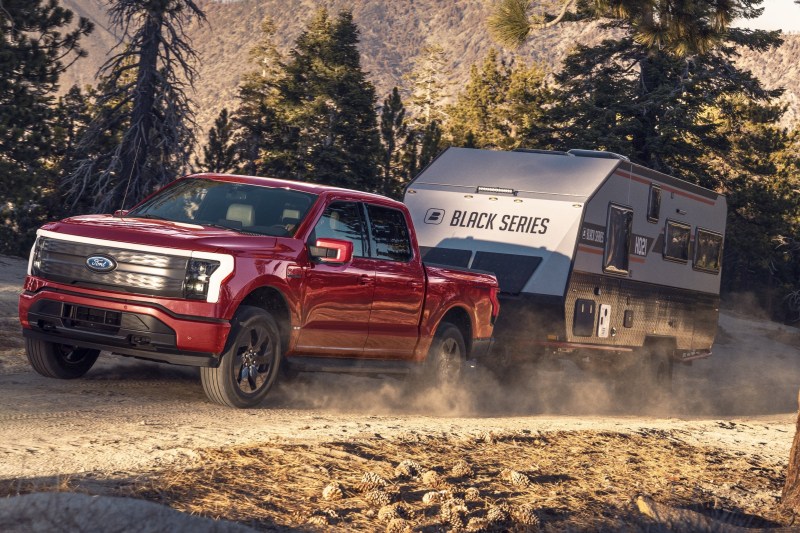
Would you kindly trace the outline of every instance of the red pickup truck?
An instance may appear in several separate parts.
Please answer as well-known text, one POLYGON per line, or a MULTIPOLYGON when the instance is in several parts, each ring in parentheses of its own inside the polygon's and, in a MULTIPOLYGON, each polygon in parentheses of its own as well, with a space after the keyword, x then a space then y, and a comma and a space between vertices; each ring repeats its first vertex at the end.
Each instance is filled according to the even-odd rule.
POLYGON ((130 209, 110 215, 77 216, 42 226, 30 256, 28 275, 18 305, 30 365, 43 376, 65 379, 81 377, 92 367, 101 350, 149 360, 201 367, 201 382, 210 400, 233 407, 253 407, 264 398, 281 370, 398 373, 419 370, 423 378, 437 381, 457 376, 467 361, 479 360, 490 352, 493 325, 499 310, 496 278, 488 274, 422 264, 410 215, 403 204, 380 196, 326 186, 265 178, 200 173, 177 180, 130 209))

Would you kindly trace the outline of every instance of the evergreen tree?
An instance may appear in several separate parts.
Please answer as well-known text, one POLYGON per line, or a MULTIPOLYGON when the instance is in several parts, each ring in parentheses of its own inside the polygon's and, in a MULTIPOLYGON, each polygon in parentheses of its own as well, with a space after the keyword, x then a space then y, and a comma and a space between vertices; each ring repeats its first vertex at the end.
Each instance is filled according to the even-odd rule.
POLYGON ((232 117, 235 124, 234 143, 235 157, 238 164, 238 170, 246 174, 269 174, 290 178, 294 140, 285 137, 294 133, 288 129, 286 121, 279 121, 278 110, 281 99, 278 84, 283 75, 283 65, 281 56, 274 43, 275 25, 269 18, 262 22, 262 39, 250 52, 250 61, 259 66, 257 70, 246 74, 239 88, 239 104, 232 117), (261 150, 269 146, 270 153, 269 166, 265 168, 259 164, 261 150))
POLYGON ((454 145, 484 148, 513 149, 524 142, 531 144, 541 137, 546 129, 544 114, 551 104, 549 91, 544 82, 544 72, 536 67, 517 66, 513 67, 500 60, 496 50, 491 49, 480 67, 473 65, 470 72, 470 78, 464 89, 457 97, 455 104, 448 109, 449 120, 446 127, 454 145))
POLYGON ((55 170, 58 155, 54 150, 55 128, 58 124, 58 115, 54 112, 55 93, 60 75, 73 60, 86 54, 79 46, 80 39, 92 31, 93 25, 82 17, 75 24, 73 12, 59 6, 57 0, 4 0, 0 6, 0 117, 0 253, 25 253, 29 247, 35 230, 50 214, 47 208, 56 193, 55 170))
POLYGON ((259 149, 259 156, 253 163, 257 171, 277 176, 373 191, 378 189, 378 162, 380 145, 375 108, 375 90, 361 68, 358 48, 358 30, 349 11, 340 12, 333 20, 325 9, 321 9, 298 39, 287 60, 279 64, 275 70, 243 86, 240 95, 242 102, 235 118, 242 129, 237 135, 237 151, 246 159, 246 150, 259 149))
POLYGON ((229 120, 227 108, 223 108, 209 133, 207 145, 202 148, 203 159, 196 162, 203 171, 224 173, 232 171, 235 167, 235 162, 236 152, 235 147, 232 143, 233 131, 234 124, 229 120))
POLYGON ((445 120, 443 101, 446 96, 444 92, 445 84, 443 75, 446 70, 447 64, 444 49, 438 45, 426 45, 414 60, 412 69, 404 77, 409 87, 409 111, 412 127, 420 131, 424 130, 427 125, 434 121, 441 123, 445 120))
POLYGON ((104 80, 97 101, 99 112, 81 139, 79 150, 86 156, 66 178, 63 184, 73 208, 81 202, 90 202, 96 212, 109 211, 131 205, 158 187, 173 179, 187 167, 194 143, 192 114, 186 88, 194 82, 195 71, 192 65, 195 55, 184 34, 185 25, 192 19, 204 20, 204 12, 191 0, 117 0, 109 9, 110 22, 121 34, 121 51, 108 60, 101 70, 104 80), (120 142, 111 150, 106 150, 108 131, 124 131, 120 142))
POLYGON ((380 122, 380 133, 382 142, 380 163, 382 178, 381 186, 378 192, 383 195, 395 197, 399 195, 402 186, 406 179, 407 174, 404 163, 406 159, 405 154, 409 137, 405 116, 405 109, 397 87, 395 87, 389 97, 385 99, 381 109, 380 122))

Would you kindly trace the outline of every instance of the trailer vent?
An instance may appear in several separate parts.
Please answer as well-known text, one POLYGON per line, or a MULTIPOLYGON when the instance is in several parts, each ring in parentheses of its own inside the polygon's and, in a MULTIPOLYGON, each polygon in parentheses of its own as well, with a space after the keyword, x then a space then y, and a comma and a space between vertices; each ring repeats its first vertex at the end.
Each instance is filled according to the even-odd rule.
POLYGON ((472 253, 472 250, 467 250, 433 247, 420 247, 421 254, 423 259, 426 263, 463 268, 468 268, 472 253))
POLYGON ((501 292, 509 294, 519 294, 542 261, 541 257, 478 251, 470 268, 494 273, 498 280, 501 292))

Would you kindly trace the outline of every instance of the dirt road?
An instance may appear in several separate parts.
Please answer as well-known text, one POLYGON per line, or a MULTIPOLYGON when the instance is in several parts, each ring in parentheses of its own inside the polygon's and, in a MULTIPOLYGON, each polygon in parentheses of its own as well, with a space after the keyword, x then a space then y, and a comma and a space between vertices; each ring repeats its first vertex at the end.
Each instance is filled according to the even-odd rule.
POLYGON ((487 381, 484 387, 443 398, 422 397, 411 400, 401 394, 402 384, 395 381, 346 376, 306 376, 295 382, 280 385, 259 409, 236 411, 207 403, 195 370, 138 361, 106 354, 84 380, 64 381, 46 379, 35 374, 27 364, 17 326, 15 300, 24 275, 25 261, 0 257, 0 417, 0 478, 25 478, 91 472, 103 473, 153 468, 193 458, 199 449, 260 442, 353 440, 378 434, 384 437, 419 435, 450 437, 492 431, 610 430, 615 431, 670 430, 688 443, 701 443, 779 461, 787 457, 792 437, 796 395, 800 379, 800 355, 797 329, 723 313, 720 340, 711 359, 676 369, 674 403, 656 408, 647 416, 632 416, 641 406, 621 407, 612 403, 606 386, 571 368, 532 374, 511 388, 487 381))

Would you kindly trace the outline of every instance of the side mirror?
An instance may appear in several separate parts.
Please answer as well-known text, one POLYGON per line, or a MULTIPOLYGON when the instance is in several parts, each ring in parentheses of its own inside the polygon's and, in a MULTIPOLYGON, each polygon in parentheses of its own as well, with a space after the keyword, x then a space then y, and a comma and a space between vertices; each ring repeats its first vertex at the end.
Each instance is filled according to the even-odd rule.
POLYGON ((126 216, 129 211, 130 210, 124 209, 120 210, 118 210, 114 211, 113 216, 116 217, 122 217, 126 216))
POLYGON ((316 240, 315 245, 310 247, 311 256, 320 261, 326 263, 347 263, 351 261, 353 257, 353 243, 350 241, 337 239, 321 238, 316 240))

